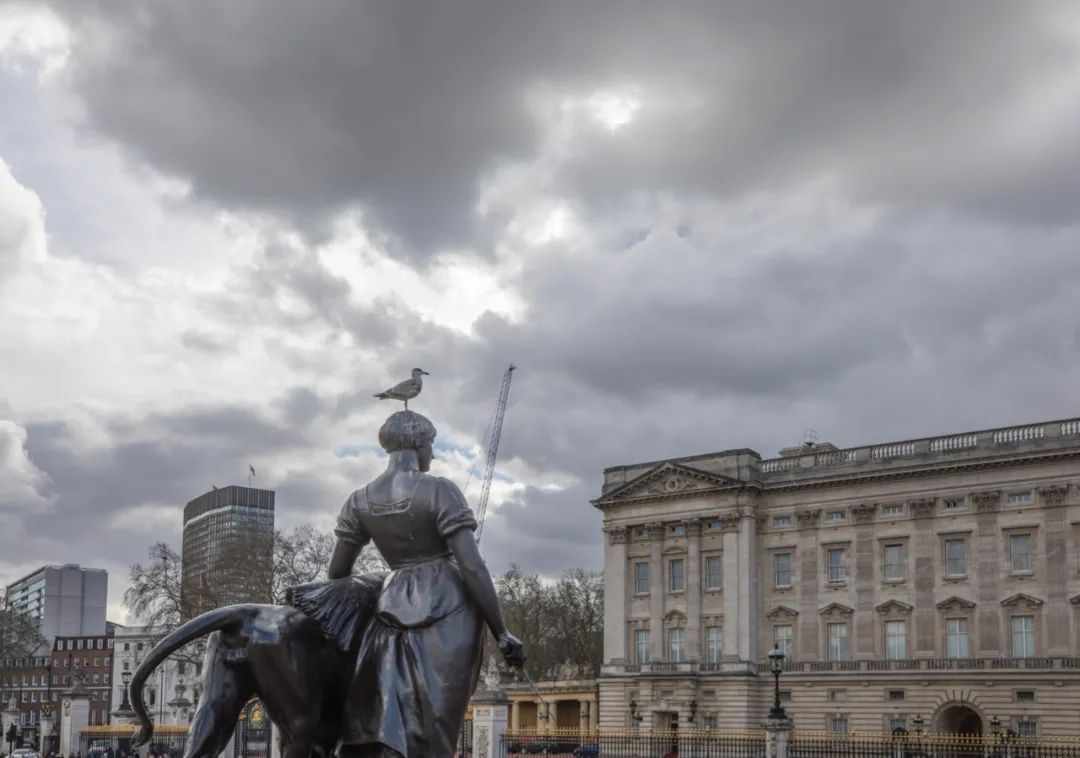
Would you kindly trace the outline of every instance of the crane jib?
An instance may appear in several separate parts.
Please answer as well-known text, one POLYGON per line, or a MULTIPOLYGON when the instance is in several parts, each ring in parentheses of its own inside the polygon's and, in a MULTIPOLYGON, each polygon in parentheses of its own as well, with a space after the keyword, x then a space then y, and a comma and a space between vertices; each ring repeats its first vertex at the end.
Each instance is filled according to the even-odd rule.
POLYGON ((492 419, 490 440, 484 477, 480 496, 477 505, 476 512, 477 522, 476 539, 478 543, 481 539, 486 512, 498 449, 512 375, 516 368, 515 364, 510 364, 503 377, 494 413, 492 419))

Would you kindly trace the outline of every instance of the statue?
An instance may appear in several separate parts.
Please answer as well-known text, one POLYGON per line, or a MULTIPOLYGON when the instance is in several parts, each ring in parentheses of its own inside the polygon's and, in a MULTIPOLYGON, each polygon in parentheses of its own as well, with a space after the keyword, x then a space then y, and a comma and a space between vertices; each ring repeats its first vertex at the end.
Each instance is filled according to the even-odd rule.
POLYGON ((336 527, 337 542, 328 571, 329 580, 293 587, 288 606, 241 604, 213 610, 184 624, 159 642, 135 671, 130 687, 131 704, 143 727, 133 740, 137 746, 149 741, 153 726, 142 698, 143 685, 155 668, 176 650, 210 633, 203 670, 203 694, 191 725, 185 758, 214 757, 225 748, 245 702, 257 695, 281 733, 283 758, 329 757, 337 749, 343 758, 451 758, 470 697, 479 679, 484 625, 494 636, 505 663, 519 668, 524 662, 523 646, 505 627, 492 580, 479 553, 473 532, 478 526, 459 489, 448 480, 428 474, 436 430, 428 419, 407 409, 393 414, 379 431, 379 442, 389 454, 387 471, 346 500, 336 527), (393 571, 386 574, 351 575, 352 567, 362 548, 372 540, 393 571))

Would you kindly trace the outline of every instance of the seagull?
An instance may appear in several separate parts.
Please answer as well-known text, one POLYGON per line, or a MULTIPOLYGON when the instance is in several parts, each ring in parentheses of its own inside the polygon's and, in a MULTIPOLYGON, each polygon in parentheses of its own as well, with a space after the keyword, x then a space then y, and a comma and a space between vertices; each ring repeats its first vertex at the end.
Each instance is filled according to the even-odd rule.
POLYGON ((431 374, 419 368, 413 368, 411 374, 411 378, 402 382, 383 392, 374 395, 372 396, 381 399, 391 399, 404 401, 405 409, 408 410, 408 401, 418 395, 422 389, 422 376, 431 374))

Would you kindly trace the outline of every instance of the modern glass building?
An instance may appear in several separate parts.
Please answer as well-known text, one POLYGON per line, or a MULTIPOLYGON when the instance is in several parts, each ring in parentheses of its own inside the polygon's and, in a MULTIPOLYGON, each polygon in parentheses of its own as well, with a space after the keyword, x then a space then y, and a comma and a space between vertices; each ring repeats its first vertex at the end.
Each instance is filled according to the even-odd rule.
POLYGON ((184 509, 181 597, 184 617, 189 618, 216 607, 241 602, 269 602, 271 593, 275 495, 274 491, 240 486, 229 486, 209 491, 189 502, 184 509))
POLYGON ((6 587, 6 599, 12 607, 36 620, 42 635, 49 643, 58 636, 79 636, 105 634, 108 575, 104 569, 83 568, 76 564, 44 566, 6 587))

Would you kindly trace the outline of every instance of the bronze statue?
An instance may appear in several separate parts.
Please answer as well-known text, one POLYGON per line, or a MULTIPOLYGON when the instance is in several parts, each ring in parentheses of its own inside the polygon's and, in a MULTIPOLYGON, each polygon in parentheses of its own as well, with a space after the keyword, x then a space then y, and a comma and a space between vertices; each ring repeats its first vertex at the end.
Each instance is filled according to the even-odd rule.
POLYGON ((163 639, 139 666, 130 685, 132 706, 143 725, 135 744, 145 744, 153 728, 142 699, 142 687, 152 670, 176 649, 212 631, 204 665, 203 695, 192 724, 185 758, 212 758, 224 748, 245 702, 257 694, 281 732, 284 758, 326 757, 337 747, 343 758, 450 758, 479 671, 484 624, 491 631, 506 663, 519 668, 525 660, 522 645, 505 627, 493 584, 475 542, 476 522, 459 489, 448 480, 428 474, 436 430, 427 418, 408 410, 393 414, 379 431, 380 444, 390 455, 387 471, 346 501, 335 529, 338 539, 328 572, 330 580, 294 587, 289 606, 241 605, 214 610, 185 624, 163 639), (359 551, 372 540, 393 571, 388 574, 350 575, 359 551))

